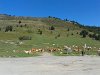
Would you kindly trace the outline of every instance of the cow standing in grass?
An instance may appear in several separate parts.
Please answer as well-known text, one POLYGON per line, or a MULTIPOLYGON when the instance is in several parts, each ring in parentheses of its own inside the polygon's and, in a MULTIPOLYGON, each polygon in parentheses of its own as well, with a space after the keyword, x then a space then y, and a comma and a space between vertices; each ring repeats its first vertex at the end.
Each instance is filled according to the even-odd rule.
POLYGON ((65 46, 64 47, 64 51, 68 52, 67 53, 67 54, 72 52, 72 51, 71 47, 65 46))

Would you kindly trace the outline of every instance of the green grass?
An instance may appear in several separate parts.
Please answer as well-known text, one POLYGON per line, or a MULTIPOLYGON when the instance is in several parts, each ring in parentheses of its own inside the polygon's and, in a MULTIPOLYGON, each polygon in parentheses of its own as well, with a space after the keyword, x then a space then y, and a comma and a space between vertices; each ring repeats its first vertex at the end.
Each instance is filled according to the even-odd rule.
MULTIPOLYGON (((53 52, 53 55, 58 56, 82 56, 81 51, 79 52, 74 52, 68 53, 63 51, 62 55, 60 52, 53 52)), ((91 50, 89 51, 85 51, 85 54, 83 55, 97 55, 97 51, 95 50, 91 50)))
MULTIPOLYGON (((84 46, 84 44, 88 44, 86 45, 93 47, 98 47, 95 50, 90 52, 90 56, 92 54, 96 54, 96 50, 100 47, 100 41, 93 40, 88 37, 84 38, 80 38, 82 37, 78 34, 75 33, 80 32, 81 29, 80 29, 77 27, 73 27, 72 23, 71 25, 72 27, 70 31, 67 31, 67 27, 64 26, 65 22, 63 22, 63 27, 62 25, 60 28, 60 25, 62 22, 63 21, 60 21, 57 23, 61 22, 58 26, 56 24, 56 30, 52 31, 53 32, 52 34, 50 30, 48 30, 49 27, 50 26, 45 23, 40 21, 40 20, 35 21, 31 20, 22 20, 21 26, 22 25, 28 24, 27 25, 27 27, 16 27, 17 24, 18 26, 18 20, 0 20, 0 26, 2 29, 0 32, 0 54, 1 58, 3 56, 8 57, 10 56, 21 57, 36 56, 40 54, 36 53, 34 55, 30 55, 23 53, 15 53, 14 55, 13 50, 29 50, 33 48, 41 48, 54 47, 58 47, 63 48, 64 44, 65 45, 69 46, 76 45, 80 47, 84 46), (4 32, 3 26, 4 27, 8 25, 13 25, 15 31, 11 32, 4 32), (17 38, 21 36, 31 36, 32 38, 32 40, 28 40, 18 41, 20 40, 17 38), (37 34, 37 29, 40 28, 43 32, 43 34, 41 35, 37 34), (56 39, 55 38, 58 34, 62 35, 56 39), (20 45, 18 42, 22 42, 24 43, 20 45), (78 28, 78 29, 79 30, 74 29, 74 28, 78 28), (70 35, 73 33, 75 35, 70 35), (13 44, 10 43, 13 42, 13 44), (55 44, 54 46, 52 45, 55 44), (6 43, 7 42, 9 43, 6 43)), ((66 56, 66 54, 65 54, 60 55, 59 53, 54 53, 55 55, 66 56)), ((80 54, 70 53, 72 54, 67 54, 68 55, 78 55, 80 54)), ((70 26, 69 24, 68 26, 70 26)))
POLYGON ((64 53, 60 54, 60 52, 54 52, 53 55, 58 56, 80 56, 82 54, 73 52, 71 53, 64 53))

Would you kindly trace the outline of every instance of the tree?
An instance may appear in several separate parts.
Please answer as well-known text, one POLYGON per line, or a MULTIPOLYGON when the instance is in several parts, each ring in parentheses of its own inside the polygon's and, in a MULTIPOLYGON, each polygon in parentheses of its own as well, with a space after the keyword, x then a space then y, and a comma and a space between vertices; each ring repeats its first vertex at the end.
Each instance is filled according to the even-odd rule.
POLYGON ((23 25, 20 25, 20 27, 23 27, 23 25))
POLYGON ((100 35, 96 35, 95 38, 95 40, 100 40, 100 35))
POLYGON ((67 31, 71 30, 69 29, 68 27, 67 31))
POLYGON ((88 33, 86 30, 82 30, 80 33, 80 36, 81 34, 83 38, 87 37, 85 36, 89 34, 88 33))
POLYGON ((79 32, 75 33, 78 34, 78 33, 79 32))
POLYGON ((58 34, 57 37, 60 37, 62 35, 58 34))
POLYGON ((42 29, 41 31, 39 27, 38 32, 38 34, 42 35, 42 29))
POLYGON ((92 36, 93 39, 94 37, 94 40, 96 36, 95 32, 92 36))
POLYGON ((74 35, 72 32, 71 35, 74 35))
POLYGON ((20 25, 21 21, 19 21, 19 23, 20 25))
POLYGON ((1 32, 1 27, 0 30, 1 32))
POLYGON ((5 32, 12 31, 13 29, 13 27, 11 26, 6 26, 5 32))
POLYGON ((48 18, 52 18, 52 16, 48 16, 48 18))
POLYGON ((23 25, 26 27, 27 27, 27 24, 23 25))
POLYGON ((98 40, 100 40, 100 33, 98 36, 98 40))
POLYGON ((91 39, 93 35, 91 34, 88 35, 91 39))
POLYGON ((67 19, 65 19, 65 21, 70 21, 67 19))
POLYGON ((17 24, 16 27, 19 27, 17 24))
POLYGON ((9 26, 9 30, 12 31, 13 29, 13 27, 11 26, 9 26))
POLYGON ((42 35, 42 30, 40 30, 39 34, 42 35))
POLYGON ((56 27, 53 26, 49 27, 49 30, 55 30, 55 28, 56 27))

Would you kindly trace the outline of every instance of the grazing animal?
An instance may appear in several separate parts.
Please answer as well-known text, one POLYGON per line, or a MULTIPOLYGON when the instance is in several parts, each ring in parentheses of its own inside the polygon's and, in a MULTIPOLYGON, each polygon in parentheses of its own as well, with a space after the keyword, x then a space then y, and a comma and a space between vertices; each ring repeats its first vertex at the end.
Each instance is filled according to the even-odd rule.
POLYGON ((63 50, 59 48, 48 48, 47 50, 50 52, 61 51, 63 50))
POLYGON ((68 53, 71 53, 72 52, 72 48, 67 46, 64 46, 64 50, 68 53))
POLYGON ((86 48, 87 50, 91 50, 93 48, 88 46, 86 48))
POLYGON ((42 48, 36 50, 39 52, 44 52, 44 49, 42 48))
POLYGON ((78 52, 82 51, 81 50, 78 46, 77 48, 74 48, 73 51, 78 52))
POLYGON ((30 50, 25 50, 23 51, 27 54, 32 54, 36 52, 44 52, 44 49, 43 48, 37 49, 38 48, 33 48, 30 50))
POLYGON ((97 53, 100 57, 100 50, 97 50, 97 53))
POLYGON ((27 54, 32 54, 31 50, 25 50, 23 51, 27 54))

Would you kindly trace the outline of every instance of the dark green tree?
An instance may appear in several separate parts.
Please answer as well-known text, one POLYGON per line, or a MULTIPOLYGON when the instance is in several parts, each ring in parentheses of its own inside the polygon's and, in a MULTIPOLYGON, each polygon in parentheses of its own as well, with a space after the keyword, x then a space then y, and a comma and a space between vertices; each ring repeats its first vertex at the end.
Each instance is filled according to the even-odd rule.
POLYGON ((82 30, 80 33, 80 36, 81 34, 83 38, 87 37, 85 36, 89 34, 88 33, 86 30, 82 30))
POLYGON ((42 31, 39 27, 38 32, 38 34, 42 35, 42 31))
POLYGON ((95 40, 100 40, 100 35, 96 35, 95 38, 95 40))
POLYGON ((1 27, 0 30, 1 32, 1 27))
POLYGON ((91 34, 88 35, 91 39, 93 35, 91 34))
POLYGON ((21 23, 20 19, 18 23, 21 24, 21 23))
POLYGON ((53 26, 49 27, 49 30, 55 30, 55 28, 56 27, 53 26))
POLYGON ((11 26, 6 26, 5 31, 6 32, 14 30, 13 29, 13 27, 11 26))
POLYGON ((68 31, 70 31, 69 27, 67 30, 68 31))

